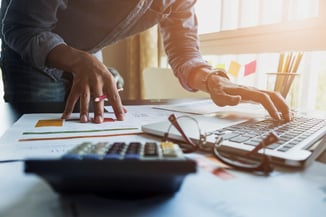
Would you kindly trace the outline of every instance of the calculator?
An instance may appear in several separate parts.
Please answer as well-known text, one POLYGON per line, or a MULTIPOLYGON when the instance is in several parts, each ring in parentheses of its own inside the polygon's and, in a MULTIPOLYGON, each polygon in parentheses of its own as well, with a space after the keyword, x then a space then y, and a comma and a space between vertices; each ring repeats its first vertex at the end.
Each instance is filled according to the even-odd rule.
POLYGON ((63 194, 78 194, 91 193, 100 194, 106 196, 128 196, 139 197, 160 194, 169 194, 177 192, 180 188, 186 175, 196 172, 197 167, 195 161, 187 159, 178 145, 170 142, 99 142, 95 143, 89 142, 83 142, 57 159, 26 159, 24 163, 26 173, 36 174, 43 178, 56 192, 63 194))

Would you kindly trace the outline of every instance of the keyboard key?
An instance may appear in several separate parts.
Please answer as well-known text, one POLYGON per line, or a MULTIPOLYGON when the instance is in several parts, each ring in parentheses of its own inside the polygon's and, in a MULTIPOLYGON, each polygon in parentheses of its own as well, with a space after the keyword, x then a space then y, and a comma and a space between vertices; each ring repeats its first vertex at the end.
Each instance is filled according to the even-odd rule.
POLYGON ((247 145, 255 146, 259 145, 260 141, 253 140, 250 140, 245 142, 243 143, 247 145))
POLYGON ((279 149, 277 149, 277 151, 284 152, 288 151, 290 148, 286 147, 282 147, 279 149))
POLYGON ((232 138, 241 135, 237 133, 235 133, 231 132, 233 133, 229 133, 222 135, 222 136, 224 140, 228 140, 232 138))
POLYGON ((265 148, 273 150, 281 146, 280 145, 279 143, 275 143, 270 145, 269 145, 265 148))
POLYGON ((242 143, 250 139, 250 137, 242 136, 236 136, 238 137, 234 137, 230 139, 230 141, 240 143, 242 143))

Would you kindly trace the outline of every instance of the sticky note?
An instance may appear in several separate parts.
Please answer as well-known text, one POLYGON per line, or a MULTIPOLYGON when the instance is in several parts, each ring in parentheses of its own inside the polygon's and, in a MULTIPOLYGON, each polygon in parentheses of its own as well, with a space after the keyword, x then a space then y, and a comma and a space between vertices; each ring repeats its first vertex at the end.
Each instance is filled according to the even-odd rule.
POLYGON ((229 73, 235 77, 238 77, 239 72, 241 67, 241 63, 240 65, 239 63, 235 61, 231 61, 229 68, 229 73))
POLYGON ((215 68, 218 69, 225 69, 225 64, 217 64, 215 68))
POLYGON ((256 72, 256 60, 255 60, 245 65, 244 77, 245 76, 247 76, 256 72))
POLYGON ((38 121, 35 126, 36 127, 62 127, 63 125, 63 120, 61 119, 49 119, 47 120, 38 120, 38 121))

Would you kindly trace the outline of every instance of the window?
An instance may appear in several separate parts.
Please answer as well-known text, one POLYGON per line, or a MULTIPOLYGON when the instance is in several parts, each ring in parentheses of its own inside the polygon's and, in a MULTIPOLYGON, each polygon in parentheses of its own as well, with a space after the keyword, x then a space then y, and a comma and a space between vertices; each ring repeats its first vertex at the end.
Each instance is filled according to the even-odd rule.
POLYGON ((267 0, 199 0, 196 5, 196 10, 199 22, 199 32, 201 39, 201 48, 203 52, 216 54, 217 51, 222 54, 229 53, 263 52, 272 51, 277 52, 287 50, 318 50, 322 49, 326 50, 326 42, 322 43, 326 35, 326 2, 321 0, 275 0, 271 1, 267 0), (277 46, 274 45, 277 41, 277 46))
POLYGON ((272 24, 290 21, 301 20, 318 17, 319 11, 319 0, 275 0, 271 1, 267 0, 199 0, 196 5, 196 11, 199 16, 199 21, 201 24, 198 32, 203 33, 217 32, 262 25, 272 24))
POLYGON ((266 88, 266 72, 276 72, 279 57, 281 52, 292 52, 303 51, 304 53, 298 72, 301 74, 303 88, 301 88, 300 96, 305 103, 300 106, 305 110, 317 110, 326 111, 326 98, 322 95, 325 93, 326 69, 326 1, 320 0, 205 0, 198 0, 196 4, 196 12, 198 17, 200 38, 201 42, 201 51, 207 60, 214 66, 219 66, 223 65, 227 69, 232 61, 240 62, 241 68, 239 75, 232 78, 235 82, 262 88, 266 88), (249 76, 244 76, 243 71, 245 64, 256 59, 256 73, 249 76))

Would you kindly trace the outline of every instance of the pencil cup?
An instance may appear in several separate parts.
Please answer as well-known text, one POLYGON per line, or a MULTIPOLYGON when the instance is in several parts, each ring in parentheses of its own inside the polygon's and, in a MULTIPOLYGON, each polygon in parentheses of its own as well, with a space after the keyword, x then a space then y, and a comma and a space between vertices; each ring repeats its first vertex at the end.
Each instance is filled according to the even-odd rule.
POLYGON ((301 92, 301 75, 297 73, 283 72, 276 72, 274 73, 266 73, 267 79, 267 90, 279 92, 283 97, 292 110, 296 111, 300 108, 301 92))

